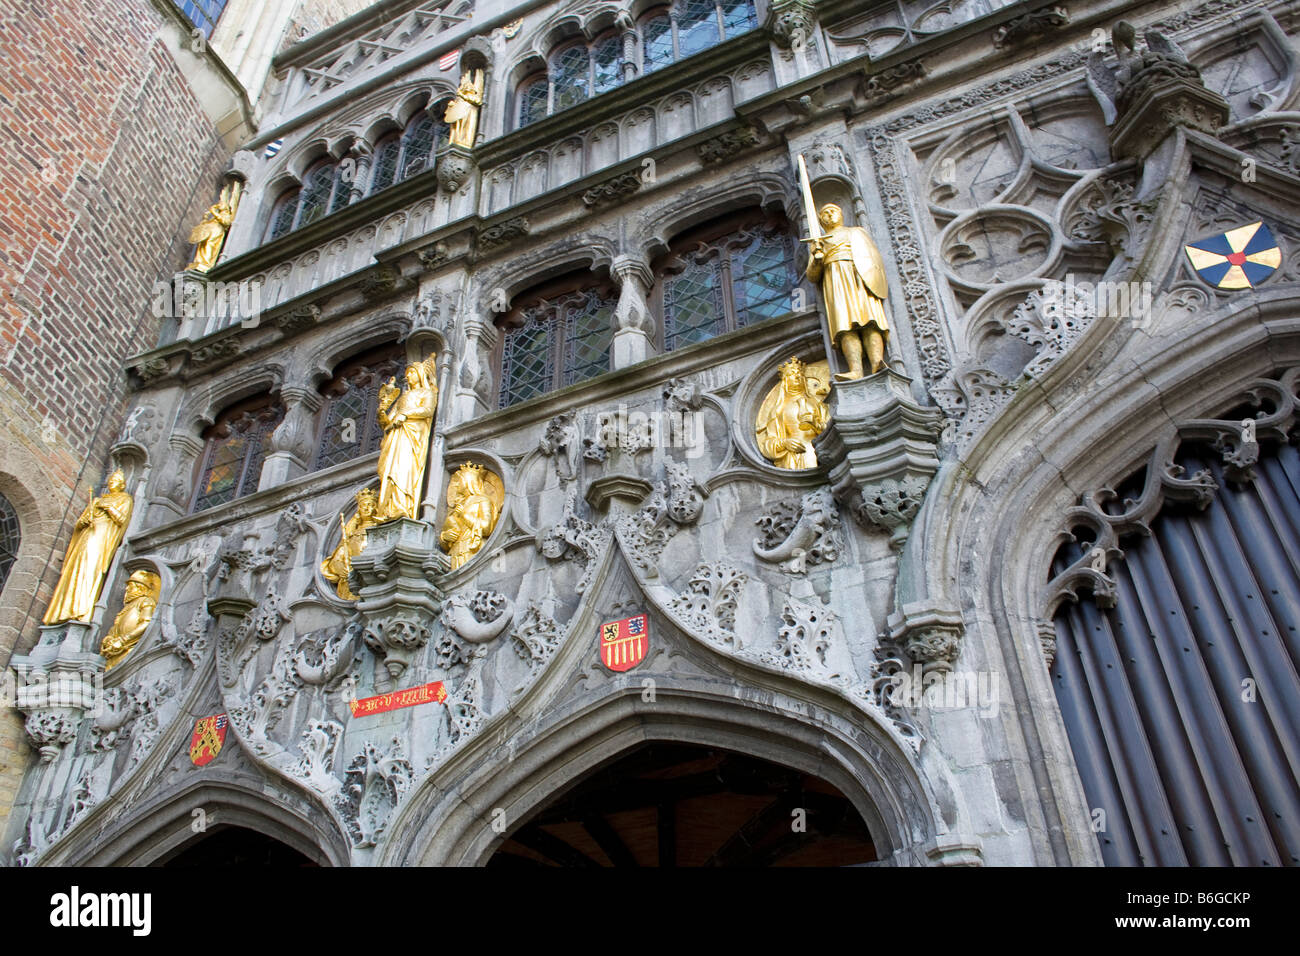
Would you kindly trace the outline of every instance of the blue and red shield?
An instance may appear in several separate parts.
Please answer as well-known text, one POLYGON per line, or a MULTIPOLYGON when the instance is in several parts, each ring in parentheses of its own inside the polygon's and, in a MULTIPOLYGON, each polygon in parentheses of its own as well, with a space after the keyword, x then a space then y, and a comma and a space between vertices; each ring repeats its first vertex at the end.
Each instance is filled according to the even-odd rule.
POLYGON ((1260 222, 1254 222, 1184 246, 1193 268, 1201 279, 1218 289, 1235 290, 1254 288, 1270 276, 1281 264, 1281 251, 1277 241, 1267 226, 1260 222))

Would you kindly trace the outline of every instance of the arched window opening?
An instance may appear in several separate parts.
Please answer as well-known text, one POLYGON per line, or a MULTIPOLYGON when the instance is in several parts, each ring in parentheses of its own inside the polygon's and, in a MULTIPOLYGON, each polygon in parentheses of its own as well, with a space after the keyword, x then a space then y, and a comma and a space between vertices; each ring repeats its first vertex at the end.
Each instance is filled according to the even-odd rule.
POLYGON ((449 138, 449 128, 442 118, 446 108, 446 102, 441 102, 420 113, 409 122, 402 141, 401 180, 405 180, 422 171, 433 167, 436 151, 447 145, 449 138))
POLYGON ((517 300, 518 304, 507 317, 501 348, 499 407, 503 408, 559 388, 574 384, 608 371, 614 309, 618 298, 608 284, 583 285, 570 280, 556 283, 517 300))
POLYGON ((314 468, 321 469, 378 451, 382 433, 377 421, 378 392, 381 385, 402 372, 404 353, 396 344, 374 349, 352 359, 340 366, 334 377, 322 390, 325 400, 314 468))
POLYGON ((0 493, 0 592, 2 592, 9 574, 18 556, 21 540, 21 530, 17 511, 6 497, 0 493))
POLYGON ((326 161, 312 168, 305 177, 305 183, 302 189, 299 204, 297 220, 294 228, 301 228, 323 217, 329 208, 331 198, 337 181, 335 165, 326 161))
POLYGON ((401 135, 393 133, 379 141, 374 149, 370 193, 375 193, 387 188, 396 181, 401 149, 401 135))
POLYGON ((545 76, 530 78, 521 88, 518 97, 518 104, 517 127, 522 128, 545 117, 548 111, 548 81, 545 76))
POLYGON ((654 742, 628 752, 585 778, 517 827, 488 861, 489 868, 570 867, 776 867, 861 865, 879 859, 874 840, 859 811, 837 787, 818 777, 762 759, 716 748, 654 742), (798 817, 803 825, 791 826, 792 816, 798 817))
POLYGON ((267 236, 268 240, 273 240, 292 231, 297 212, 300 190, 297 186, 282 193, 273 210, 267 236))
POLYGON ((590 81, 590 63, 586 45, 575 45, 562 50, 552 61, 553 111, 566 109, 586 99, 589 95, 590 81))
POLYGON ((662 318, 664 350, 670 351, 788 313, 792 306, 792 293, 800 278, 795 268, 794 242, 788 222, 755 211, 738 217, 730 216, 691 231, 671 243, 669 255, 656 264, 656 287, 652 297, 662 318))
POLYGON ((233 406, 222 413, 215 424, 204 432, 206 447, 200 463, 200 480, 197 484, 192 511, 196 512, 240 498, 257 490, 263 461, 268 450, 271 434, 283 419, 284 409, 278 398, 263 396, 233 406))
POLYGON ((641 29, 642 41, 642 73, 649 73, 673 62, 675 56, 672 24, 667 12, 659 12, 642 21, 641 29))

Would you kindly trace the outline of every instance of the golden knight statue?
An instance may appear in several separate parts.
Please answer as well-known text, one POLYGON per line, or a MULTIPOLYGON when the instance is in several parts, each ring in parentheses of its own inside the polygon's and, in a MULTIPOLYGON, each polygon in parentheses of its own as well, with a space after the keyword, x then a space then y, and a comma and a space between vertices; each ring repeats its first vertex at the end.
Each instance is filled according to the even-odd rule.
POLYGON ((112 670, 137 643, 154 617, 160 593, 161 579, 157 573, 141 568, 131 573, 125 585, 124 602, 110 629, 101 642, 100 654, 107 659, 106 670, 112 670))
POLYGON ((792 470, 815 468, 818 462, 811 441, 825 429, 830 419, 830 411, 824 399, 829 389, 829 365, 825 361, 806 365, 795 356, 780 367, 780 380, 769 393, 760 407, 757 420, 756 437, 760 450, 776 467, 792 470))
POLYGON ((96 498, 91 487, 89 502, 77 520, 50 605, 43 619, 44 624, 53 625, 69 621, 89 622, 109 567, 122 540, 133 509, 133 499, 125 490, 125 475, 119 470, 109 476, 106 493, 96 498))
POLYGON ((460 82, 456 96, 448 105, 444 115, 444 121, 450 125, 449 139, 451 144, 468 148, 473 147, 476 138, 480 110, 484 103, 484 74, 482 68, 464 71, 460 82))
POLYGON ((396 386, 393 378, 379 389, 377 421, 383 430, 378 467, 380 482, 376 515, 378 523, 402 517, 418 519, 433 420, 437 408, 436 361, 431 355, 425 361, 408 365, 405 374, 407 388, 404 392, 396 386))
POLYGON ((889 327, 884 305, 887 294, 887 283, 881 255, 867 231, 860 227, 844 225, 842 209, 835 204, 827 204, 814 216, 815 207, 804 161, 800 155, 799 171, 811 235, 806 241, 812 245, 806 272, 809 279, 820 283, 831 341, 840 350, 849 366, 849 372, 836 374, 841 381, 864 378, 864 354, 872 374, 884 367, 889 327))
POLYGON ((195 244, 194 259, 186 269, 207 272, 215 266, 226 236, 237 211, 240 197, 240 184, 236 182, 224 188, 217 203, 209 207, 203 219, 190 233, 189 241, 195 244))
POLYGON ((459 468, 449 483, 447 495, 447 514, 440 537, 443 548, 449 555, 450 570, 457 570, 478 552, 495 527, 504 503, 504 488, 500 478, 494 473, 475 463, 466 463, 459 468))
POLYGON ((329 581, 335 584, 338 596, 347 601, 356 601, 358 596, 350 590, 348 582, 352 558, 361 553, 366 546, 366 529, 378 523, 376 515, 378 497, 372 489, 366 488, 356 494, 357 512, 351 519, 345 522, 341 513, 342 534, 340 542, 331 555, 321 565, 321 574, 329 581))

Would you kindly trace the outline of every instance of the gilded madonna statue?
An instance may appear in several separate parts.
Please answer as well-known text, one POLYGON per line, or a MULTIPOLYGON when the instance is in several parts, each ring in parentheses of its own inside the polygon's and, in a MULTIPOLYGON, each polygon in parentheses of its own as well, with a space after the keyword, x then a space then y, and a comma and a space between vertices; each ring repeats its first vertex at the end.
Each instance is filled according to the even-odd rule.
POLYGON ((100 654, 107 659, 106 670, 112 670, 138 642, 154 617, 160 593, 161 581, 159 574, 143 569, 138 569, 131 574, 126 583, 123 607, 114 620, 112 627, 101 642, 100 654))
POLYGON ((347 586, 351 565, 351 559, 363 551, 366 544, 366 529, 378 523, 376 516, 378 499, 374 490, 366 488, 356 494, 357 513, 342 525, 342 536, 339 544, 330 556, 321 565, 322 576, 335 585, 338 596, 347 601, 355 601, 358 596, 347 586))
POLYGON ((496 525, 504 500, 504 489, 500 478, 479 464, 467 463, 460 467, 450 481, 447 494, 447 514, 440 537, 443 548, 448 554, 450 570, 455 570, 463 565, 478 552, 496 525))
POLYGON ((92 487, 89 502, 77 520, 50 605, 43 619, 44 624, 53 625, 69 621, 89 622, 109 567, 120 544, 133 510, 133 499, 125 490, 125 476, 119 469, 108 478, 106 493, 96 498, 92 487))
POLYGON ((189 236, 189 241, 195 244, 194 258, 186 269, 206 272, 214 267, 238 208, 241 185, 237 182, 225 187, 217 203, 209 207, 202 221, 194 227, 189 236))
POLYGON ((795 356, 780 367, 780 381, 769 393, 760 407, 755 433, 760 450, 776 467, 792 470, 815 468, 818 463, 811 441, 824 430, 830 419, 830 410, 823 400, 829 388, 829 367, 825 361, 806 365, 795 356))
POLYGON ((383 430, 378 467, 380 483, 376 513, 376 524, 402 517, 418 519, 433 420, 437 405, 436 364, 432 355, 423 362, 408 365, 405 374, 407 388, 402 392, 391 378, 379 391, 378 422, 383 430))

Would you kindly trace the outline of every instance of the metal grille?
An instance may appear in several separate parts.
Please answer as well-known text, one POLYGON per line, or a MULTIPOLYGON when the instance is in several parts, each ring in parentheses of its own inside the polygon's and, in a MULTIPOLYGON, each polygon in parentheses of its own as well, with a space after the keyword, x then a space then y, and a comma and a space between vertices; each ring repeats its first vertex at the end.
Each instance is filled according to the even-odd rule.
POLYGON ((3 591, 5 583, 18 554, 21 541, 21 531, 17 512, 5 496, 0 495, 0 591, 3 591))
MULTIPOLYGON (((1204 512, 1166 503, 1147 537, 1138 538, 1107 571, 1116 581, 1116 607, 1102 610, 1090 599, 1062 607, 1055 619, 1057 649, 1051 677, 1092 813, 1103 858, 1109 865, 1293 865, 1300 862, 1300 677, 1300 452, 1286 444, 1256 465, 1257 479, 1244 485, 1230 485, 1215 455, 1194 450, 1179 460, 1188 474, 1205 467, 1221 488, 1204 512)), ((1083 547, 1070 545, 1057 555, 1057 570, 1082 557, 1083 547)))

